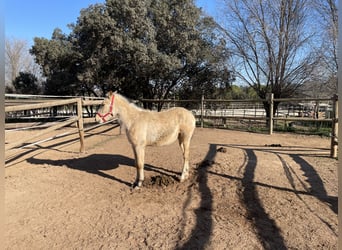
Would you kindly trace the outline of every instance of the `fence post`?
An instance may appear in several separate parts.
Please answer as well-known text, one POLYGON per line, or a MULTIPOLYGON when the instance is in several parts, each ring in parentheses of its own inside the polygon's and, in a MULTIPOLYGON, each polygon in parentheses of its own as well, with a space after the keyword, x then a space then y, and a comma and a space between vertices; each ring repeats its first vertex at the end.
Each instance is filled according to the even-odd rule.
POLYGON ((204 116, 203 118, 204 114, 203 115, 204 111, 204 94, 202 94, 201 99, 201 128, 203 128, 204 124, 204 116))
POLYGON ((334 158, 338 157, 337 156, 338 142, 338 96, 335 94, 332 99, 333 101, 333 111, 332 124, 331 143, 331 149, 330 156, 334 158))
POLYGON ((83 117, 83 110, 82 99, 80 98, 78 98, 77 103, 77 114, 78 118, 77 123, 80 140, 80 152, 84 153, 85 152, 84 139, 84 134, 83 117))
POLYGON ((269 103, 270 107, 269 105, 269 134, 272 135, 273 133, 273 108, 274 98, 274 94, 272 93, 268 93, 267 95, 267 99, 269 103))

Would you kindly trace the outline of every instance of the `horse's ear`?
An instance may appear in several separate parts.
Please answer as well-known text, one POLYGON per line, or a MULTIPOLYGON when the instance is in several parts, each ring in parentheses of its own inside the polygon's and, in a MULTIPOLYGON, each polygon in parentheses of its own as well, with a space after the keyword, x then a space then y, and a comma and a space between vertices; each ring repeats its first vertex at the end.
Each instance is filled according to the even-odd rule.
POLYGON ((110 90, 108 95, 109 97, 112 96, 113 92, 111 91, 110 90))

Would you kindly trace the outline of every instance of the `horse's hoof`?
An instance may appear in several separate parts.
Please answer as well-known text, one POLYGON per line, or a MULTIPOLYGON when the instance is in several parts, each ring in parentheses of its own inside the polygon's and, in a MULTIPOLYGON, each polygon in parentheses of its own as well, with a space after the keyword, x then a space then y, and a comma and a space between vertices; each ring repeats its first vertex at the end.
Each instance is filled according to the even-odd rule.
POLYGON ((187 173, 186 175, 182 175, 179 180, 180 180, 181 183, 188 179, 189 175, 187 173))
POLYGON ((134 182, 132 185, 132 189, 140 189, 141 186, 142 188, 142 181, 137 181, 139 182, 134 182))

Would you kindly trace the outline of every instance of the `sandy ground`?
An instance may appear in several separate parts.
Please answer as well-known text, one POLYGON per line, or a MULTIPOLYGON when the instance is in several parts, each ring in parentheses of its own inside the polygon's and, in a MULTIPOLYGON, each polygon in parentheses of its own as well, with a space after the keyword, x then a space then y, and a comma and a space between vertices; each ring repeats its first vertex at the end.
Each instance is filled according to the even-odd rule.
MULTIPOLYGON (((284 134, 267 135, 242 132, 197 128, 191 144, 191 178, 183 183, 178 183, 182 162, 181 152, 177 143, 162 147, 148 147, 146 151, 145 180, 144 187, 138 190, 131 190, 131 185, 135 178, 134 156, 125 134, 119 134, 119 130, 108 125, 86 133, 86 154, 78 153, 79 143, 75 135, 56 139, 37 146, 30 146, 24 154, 7 152, 5 187, 6 194, 5 199, 6 212, 5 249, 336 249, 338 236, 337 199, 338 188, 337 161, 329 158, 329 138, 284 134)), ((22 135, 17 131, 6 136, 6 142, 22 135)), ((58 133, 66 132, 66 127, 58 133)))

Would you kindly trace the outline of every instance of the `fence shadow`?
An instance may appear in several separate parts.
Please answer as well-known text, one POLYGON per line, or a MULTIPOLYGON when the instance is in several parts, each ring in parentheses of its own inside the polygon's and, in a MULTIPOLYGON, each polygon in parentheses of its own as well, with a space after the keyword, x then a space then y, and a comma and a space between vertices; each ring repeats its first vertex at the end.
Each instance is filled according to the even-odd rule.
MULTIPOLYGON (((20 149, 22 150, 13 156, 5 160, 5 165, 9 165, 9 164, 18 160, 25 160, 26 158, 25 156, 37 151, 36 155, 37 155, 43 150, 54 150, 59 152, 64 151, 59 148, 61 148, 79 142, 79 137, 75 137, 74 136, 75 133, 73 133, 61 136, 59 138, 65 137, 69 137, 73 136, 73 138, 66 139, 62 141, 56 142, 52 144, 49 144, 49 146, 44 146, 40 144, 34 145, 26 149, 20 149)), ((85 139, 93 136, 105 133, 119 126, 119 125, 115 126, 112 126, 102 131, 94 132, 90 132, 92 133, 86 132, 85 135, 85 139)), ((26 143, 24 144, 28 144, 30 143, 26 143)), ((50 139, 53 140, 55 139, 50 139)))

